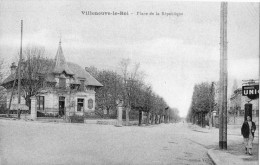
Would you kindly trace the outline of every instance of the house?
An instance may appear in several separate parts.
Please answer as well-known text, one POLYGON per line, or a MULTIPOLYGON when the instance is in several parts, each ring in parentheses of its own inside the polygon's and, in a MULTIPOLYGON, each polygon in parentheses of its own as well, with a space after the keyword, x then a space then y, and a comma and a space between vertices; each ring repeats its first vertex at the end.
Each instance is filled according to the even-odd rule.
MULTIPOLYGON (((37 112, 47 114, 60 115, 60 116, 73 114, 82 115, 85 113, 91 112, 95 110, 95 89, 104 86, 100 83, 84 69, 75 63, 67 62, 63 53, 61 42, 59 42, 57 53, 53 65, 48 67, 49 69, 43 76, 45 82, 43 87, 39 89, 36 95, 37 101, 37 112)), ((12 86, 15 79, 15 73, 16 67, 14 62, 11 67, 11 74, 4 80, 2 84, 7 90, 7 108, 9 105, 9 101, 11 96, 12 86)), ((18 102, 18 98, 17 91, 15 91, 13 97, 10 109, 14 109, 18 102)), ((25 100, 22 96, 21 100, 21 104, 25 105, 25 100)))

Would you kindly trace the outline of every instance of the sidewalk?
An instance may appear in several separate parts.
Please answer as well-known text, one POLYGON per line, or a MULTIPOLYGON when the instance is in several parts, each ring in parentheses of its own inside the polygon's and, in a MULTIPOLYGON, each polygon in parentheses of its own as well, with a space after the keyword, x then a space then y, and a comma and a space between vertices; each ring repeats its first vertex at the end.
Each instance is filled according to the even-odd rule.
MULTIPOLYGON (((201 127, 197 125, 190 125, 189 127, 194 131, 202 132, 207 133, 218 133, 219 131, 219 129, 214 127, 213 126, 210 130, 208 126, 207 126, 204 128, 201 127)), ((228 137, 229 135, 232 136, 230 135, 238 136, 242 136, 241 133, 241 126, 239 125, 228 125, 227 132, 228 137)), ((258 126, 255 133, 255 137, 258 137, 259 135, 259 133, 258 126)))
POLYGON ((209 151, 208 149, 208 154, 210 158, 211 158, 215 165, 258 165, 258 161, 256 160, 251 160, 251 158, 252 156, 244 154, 245 155, 234 155, 229 153, 229 151, 223 151, 216 149, 210 149, 209 151))
POLYGON ((252 150, 253 155, 251 155, 245 154, 245 149, 242 141, 228 142, 228 149, 226 150, 220 150, 217 145, 215 148, 216 149, 210 149, 208 150, 208 154, 209 156, 216 165, 230 165, 234 164, 249 165, 258 165, 259 157, 258 153, 260 152, 258 151, 259 145, 259 139, 257 138, 255 138, 253 142, 253 152, 252 150))
MULTIPOLYGON (((227 132, 228 140, 228 149, 226 150, 220 150, 218 146, 217 142, 214 141, 215 145, 211 145, 209 151, 208 149, 208 154, 209 156, 216 165, 234 165, 232 164, 251 165, 258 164, 259 157, 258 153, 259 153, 258 149, 259 147, 258 128, 256 131, 255 137, 253 143, 253 152, 252 150, 253 155, 249 155, 245 154, 245 151, 243 143, 243 139, 241 133, 240 127, 235 127, 231 125, 231 127, 229 124, 227 132)), ((210 129, 208 127, 206 128, 202 128, 196 125, 191 125, 188 127, 194 131, 203 133, 209 135, 213 137, 219 136, 219 129, 214 127, 210 129)), ((213 142, 213 141, 208 143, 208 144, 213 142)))

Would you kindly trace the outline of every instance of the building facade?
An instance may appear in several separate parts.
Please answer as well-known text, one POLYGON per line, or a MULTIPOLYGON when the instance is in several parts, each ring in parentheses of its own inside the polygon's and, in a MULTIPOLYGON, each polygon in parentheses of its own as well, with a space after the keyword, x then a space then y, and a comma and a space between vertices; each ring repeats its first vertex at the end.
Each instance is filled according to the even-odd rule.
MULTIPOLYGON (((85 70, 78 65, 74 63, 66 62, 65 56, 64 56, 60 42, 55 59, 55 63, 51 66, 48 72, 44 74, 44 87, 40 88, 36 95, 37 101, 36 106, 38 114, 40 113, 44 114, 61 115, 59 116, 67 115, 69 116, 74 114, 78 115, 82 115, 85 113, 91 112, 95 110, 95 90, 103 85, 99 82, 85 70)), ((12 85, 15 79, 15 73, 16 67, 13 62, 11 69, 11 74, 4 80, 2 84, 7 90, 7 107, 9 106, 9 102, 11 95, 12 85)), ((13 97, 11 104, 11 110, 16 108, 18 102, 18 98, 17 91, 15 91, 13 97)), ((26 101, 22 96, 21 99, 21 104, 25 105, 26 101)))
POLYGON ((231 114, 235 114, 237 116, 243 116, 245 111, 245 104, 249 103, 252 104, 252 115, 256 117, 260 116, 259 115, 259 99, 250 100, 247 96, 242 96, 242 88, 237 88, 233 93, 230 98, 230 107, 229 111, 231 114))

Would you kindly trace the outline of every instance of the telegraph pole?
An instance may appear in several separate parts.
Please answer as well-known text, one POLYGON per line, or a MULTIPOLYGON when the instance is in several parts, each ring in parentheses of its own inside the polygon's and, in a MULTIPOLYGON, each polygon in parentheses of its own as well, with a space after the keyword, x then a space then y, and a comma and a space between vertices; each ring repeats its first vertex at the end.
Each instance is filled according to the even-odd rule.
POLYGON ((223 69, 224 75, 224 82, 223 86, 224 90, 223 97, 223 130, 223 149, 227 150, 227 88, 228 78, 227 61, 228 61, 227 56, 227 11, 228 13, 227 9, 228 5, 226 1, 224 4, 224 33, 223 31, 224 35, 224 52, 223 56, 224 55, 223 59, 224 65, 224 71, 223 69))
POLYGON ((227 149, 227 80, 228 76, 227 65, 227 2, 221 2, 221 8, 220 19, 221 23, 220 32, 220 78, 220 97, 221 101, 220 102, 219 121, 219 148, 222 149, 227 149))
POLYGON ((21 111, 20 107, 21 109, 20 103, 21 105, 21 67, 22 51, 22 45, 23 29, 23 20, 21 20, 21 41, 20 50, 20 54, 18 68, 18 113, 17 111, 18 115, 18 119, 20 119, 20 109, 21 111))

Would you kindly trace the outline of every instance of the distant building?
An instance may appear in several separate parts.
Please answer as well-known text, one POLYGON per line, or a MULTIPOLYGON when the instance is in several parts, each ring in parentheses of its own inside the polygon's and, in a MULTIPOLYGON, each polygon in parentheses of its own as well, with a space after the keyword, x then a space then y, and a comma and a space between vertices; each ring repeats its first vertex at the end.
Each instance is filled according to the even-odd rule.
MULTIPOLYGON (((95 107, 95 89, 104 86, 99 82, 85 70, 78 65, 74 63, 66 62, 62 49, 60 41, 55 60, 54 66, 50 66, 51 70, 48 74, 47 72, 44 78, 45 78, 46 84, 43 89, 40 90, 36 96, 37 100, 37 111, 42 113, 53 114, 58 114, 62 116, 66 113, 68 115, 76 114, 79 115, 83 115, 84 113, 94 111, 95 107)), ((8 107, 11 94, 12 85, 15 79, 15 73, 16 67, 14 62, 11 67, 11 74, 4 80, 2 84, 7 90, 7 107, 8 107)), ((11 105, 11 109, 15 109, 15 106, 18 102, 18 98, 17 91, 15 91, 12 101, 11 105)), ((23 97, 21 99, 21 104, 25 105, 25 101, 23 97)))
POLYGON ((230 106, 229 113, 232 114, 236 114, 234 115, 239 116, 244 115, 245 109, 245 104, 249 102, 250 103, 252 104, 252 115, 256 117, 260 116, 259 115, 259 98, 254 100, 250 100, 247 96, 242 96, 242 88, 239 88, 235 90, 231 96, 230 101, 230 106))

